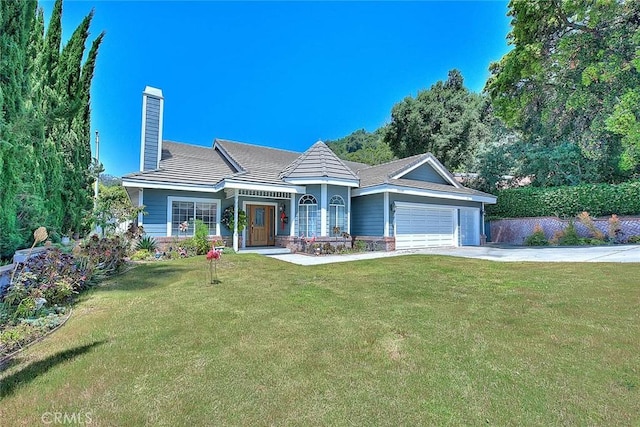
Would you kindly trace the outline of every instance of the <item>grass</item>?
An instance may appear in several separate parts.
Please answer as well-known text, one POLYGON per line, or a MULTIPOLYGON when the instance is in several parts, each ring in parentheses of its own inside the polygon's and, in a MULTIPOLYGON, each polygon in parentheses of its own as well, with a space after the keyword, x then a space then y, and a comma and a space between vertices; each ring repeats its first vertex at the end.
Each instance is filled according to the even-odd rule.
POLYGON ((255 255, 225 255, 219 269, 220 285, 209 285, 205 257, 142 265, 84 296, 65 327, 20 355, 0 375, 0 418, 2 425, 42 425, 42 415, 50 412, 90 417, 91 425, 539 425, 636 425, 640 424, 640 264, 571 264, 507 263, 418 255, 304 268, 255 255))

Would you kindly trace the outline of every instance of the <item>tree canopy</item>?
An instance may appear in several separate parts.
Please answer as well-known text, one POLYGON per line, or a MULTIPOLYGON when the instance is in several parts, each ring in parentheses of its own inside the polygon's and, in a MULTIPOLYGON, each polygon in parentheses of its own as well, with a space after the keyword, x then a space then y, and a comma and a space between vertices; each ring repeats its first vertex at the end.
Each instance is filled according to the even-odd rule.
POLYGON ((384 127, 372 132, 368 132, 364 129, 357 130, 349 135, 345 137, 332 141, 326 141, 326 144, 335 152, 337 156, 345 160, 363 163, 370 165, 375 165, 387 162, 394 159, 394 155, 387 144, 383 141, 384 127))
POLYGON ((640 2, 625 0, 511 0, 508 14, 512 16, 512 29, 508 37, 513 49, 498 62, 490 65, 491 77, 485 86, 497 114, 508 125, 522 134, 523 173, 533 176, 538 185, 576 184, 582 182, 621 181, 639 172, 640 158, 640 44, 640 2))
POLYGON ((469 160, 469 154, 478 143, 487 136, 488 129, 482 118, 483 98, 471 92, 465 87, 461 73, 456 69, 449 71, 447 80, 437 82, 427 90, 420 91, 415 98, 409 96, 394 106, 391 113, 391 120, 384 133, 384 141, 388 143, 393 153, 400 158, 422 153, 430 152, 451 170, 456 170, 469 160))

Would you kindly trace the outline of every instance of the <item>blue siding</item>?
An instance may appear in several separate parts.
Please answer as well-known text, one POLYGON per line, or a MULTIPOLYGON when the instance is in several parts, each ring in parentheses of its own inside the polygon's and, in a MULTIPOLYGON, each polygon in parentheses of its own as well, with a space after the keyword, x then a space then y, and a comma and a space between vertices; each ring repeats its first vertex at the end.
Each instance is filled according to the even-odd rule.
POLYGON ((144 146, 144 155, 143 170, 153 170, 157 169, 158 149, 158 142, 160 130, 160 99, 148 96, 147 95, 146 112, 144 146))
MULTIPOLYGON (((143 224, 147 233, 155 237, 162 237, 167 236, 166 228, 167 220, 167 202, 169 196, 178 197, 217 199, 224 199, 224 192, 212 193, 191 192, 170 190, 148 189, 143 190, 143 203, 147 214, 143 216, 143 224)), ((221 226, 221 232, 225 227, 221 226)))
POLYGON ((348 197, 348 189, 347 187, 339 186, 328 185, 327 197, 327 201, 329 201, 330 200, 332 196, 337 195, 342 197, 345 202, 345 206, 346 205, 348 197))
POLYGON ((423 181, 444 184, 450 184, 429 164, 426 163, 411 171, 401 178, 423 181))
POLYGON ((351 223, 351 234, 355 236, 384 236, 384 214, 383 209, 384 199, 383 194, 373 194, 375 195, 362 196, 353 198, 351 204, 351 210, 352 214, 351 223))
MULTIPOLYGON (((318 205, 317 207, 318 213, 317 217, 316 226, 317 234, 320 235, 321 225, 321 218, 320 214, 321 210, 321 185, 307 185, 306 187, 307 193, 305 193, 315 197, 318 205)), ((299 236, 300 234, 299 222, 296 217, 295 227, 295 235, 299 236)), ((300 200, 303 195, 296 195, 296 204, 298 205, 300 200)), ((298 206, 296 206, 296 215, 297 217, 299 211, 298 206)))

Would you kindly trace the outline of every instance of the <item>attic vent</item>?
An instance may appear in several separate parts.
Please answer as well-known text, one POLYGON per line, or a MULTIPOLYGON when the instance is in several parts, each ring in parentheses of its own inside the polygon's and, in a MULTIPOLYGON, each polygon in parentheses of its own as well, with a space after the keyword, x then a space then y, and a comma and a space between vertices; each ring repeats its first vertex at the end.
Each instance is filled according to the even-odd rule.
POLYGON ((290 199, 291 196, 290 193, 282 192, 266 191, 256 190, 234 189, 225 189, 227 199, 234 197, 237 191, 238 196, 246 196, 259 198, 282 199, 290 199))

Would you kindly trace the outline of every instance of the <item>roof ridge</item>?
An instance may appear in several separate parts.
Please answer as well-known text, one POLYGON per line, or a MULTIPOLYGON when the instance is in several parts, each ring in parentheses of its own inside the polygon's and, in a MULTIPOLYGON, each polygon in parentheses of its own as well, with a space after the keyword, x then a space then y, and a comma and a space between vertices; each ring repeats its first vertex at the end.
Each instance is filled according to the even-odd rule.
POLYGON ((281 151, 289 153, 297 154, 301 154, 301 151, 296 151, 280 148, 271 147, 267 146, 250 143, 245 142, 226 139, 220 138, 215 138, 214 141, 219 141, 224 143, 228 143, 241 145, 258 148, 274 151, 281 151))
POLYGON ((247 168, 244 167, 224 146, 225 145, 221 145, 221 141, 225 141, 224 140, 220 140, 216 138, 217 139, 214 139, 213 147, 220 147, 222 156, 224 157, 228 157, 228 161, 230 158, 231 162, 231 163, 235 163, 235 165, 240 169, 235 173, 237 174, 238 173, 247 172, 247 168))

